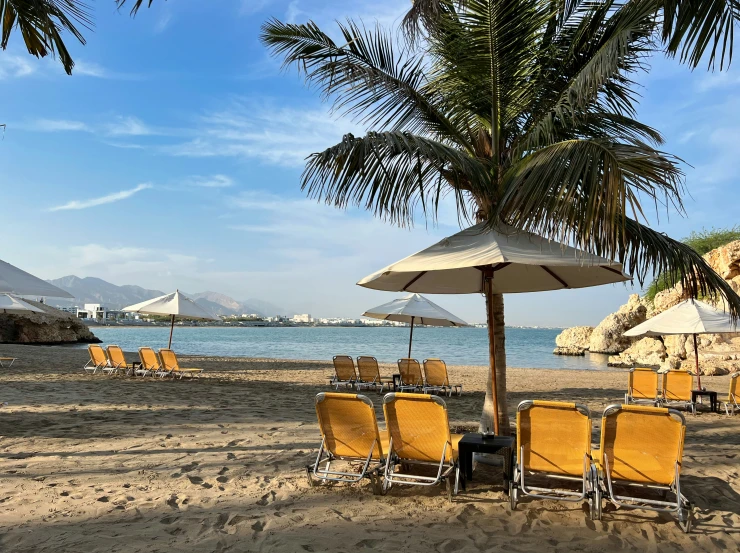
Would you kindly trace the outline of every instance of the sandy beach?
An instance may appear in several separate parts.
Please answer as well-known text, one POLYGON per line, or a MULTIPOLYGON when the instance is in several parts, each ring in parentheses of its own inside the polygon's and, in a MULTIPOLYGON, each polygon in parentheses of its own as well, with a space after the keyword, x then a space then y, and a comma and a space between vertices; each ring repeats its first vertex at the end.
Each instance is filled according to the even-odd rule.
MULTIPOLYGON (((220 358, 183 358, 184 365, 205 368, 205 377, 195 381, 165 381, 85 374, 86 350, 60 347, 0 346, 0 353, 20 358, 12 368, 0 369, 0 434, 0 551, 13 553, 74 552, 226 552, 262 551, 301 552, 371 550, 436 552, 639 551, 651 552, 740 551, 740 418, 702 412, 694 417, 689 415, 682 482, 685 494, 695 505, 695 530, 686 536, 670 516, 644 511, 618 511, 608 506, 601 522, 591 522, 581 504, 524 500, 517 511, 510 513, 498 469, 486 467, 476 472, 475 481, 449 504, 442 488, 393 488, 387 496, 373 496, 369 485, 308 487, 303 468, 315 455, 320 438, 312 398, 327 387, 331 362, 220 358)), ((524 399, 570 400, 587 404, 595 414, 594 437, 599 432, 599 414, 607 404, 621 402, 626 384, 625 371, 560 371, 509 369, 509 408, 524 399)), ((482 406, 485 367, 449 367, 451 379, 464 383, 464 396, 447 400, 452 426, 475 426, 482 406)), ((704 378, 709 388, 726 395, 729 377, 704 378)), ((382 422, 381 396, 368 391, 382 422)), ((391 366, 380 369, 391 375, 391 366)))

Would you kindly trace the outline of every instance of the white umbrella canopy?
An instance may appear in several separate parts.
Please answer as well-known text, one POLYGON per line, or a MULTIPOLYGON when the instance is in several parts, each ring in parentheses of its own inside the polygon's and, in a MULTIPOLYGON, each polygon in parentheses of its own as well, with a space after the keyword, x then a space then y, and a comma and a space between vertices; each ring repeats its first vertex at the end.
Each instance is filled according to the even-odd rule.
POLYGON ((499 433, 498 401, 495 368, 495 331, 492 304, 494 294, 517 293, 589 287, 632 280, 624 271, 621 264, 545 238, 504 225, 495 230, 481 223, 442 240, 436 244, 388 266, 360 280, 357 285, 378 290, 445 294, 482 293, 486 296, 492 392, 493 422, 495 433, 499 433))
POLYGON ((689 299, 680 303, 625 332, 625 336, 633 337, 640 336, 654 336, 684 334, 693 334, 697 380, 697 386, 701 389, 697 341, 697 334, 738 333, 737 326, 732 320, 729 314, 698 300, 689 299))
POLYGON ((0 294, 0 313, 9 314, 25 314, 33 312, 36 313, 44 313, 43 310, 23 301, 22 299, 14 297, 9 294, 0 294))
POLYGON ((405 297, 396 299, 366 311, 363 316, 386 320, 409 323, 411 324, 408 357, 411 358, 411 350, 414 324, 437 326, 467 326, 467 323, 428 299, 416 293, 412 293, 405 297))
POLYGON ((0 293, 8 293, 21 295, 67 298, 74 298, 73 295, 4 261, 0 260, 0 293))
POLYGON ((178 291, 168 294, 124 308, 123 311, 157 315, 171 315, 171 327, 169 339, 168 348, 171 347, 175 316, 193 319, 220 320, 220 318, 208 312, 194 301, 178 291))

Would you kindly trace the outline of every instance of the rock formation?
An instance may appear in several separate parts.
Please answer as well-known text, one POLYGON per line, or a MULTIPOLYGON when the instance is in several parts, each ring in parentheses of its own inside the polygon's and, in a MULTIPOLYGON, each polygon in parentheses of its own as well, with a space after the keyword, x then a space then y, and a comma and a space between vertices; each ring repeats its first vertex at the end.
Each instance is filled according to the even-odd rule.
POLYGON ((615 313, 608 315, 594 330, 590 337, 589 344, 589 351, 595 353, 606 353, 613 354, 622 352, 630 346, 636 339, 623 336, 624 332, 646 320, 647 308, 642 299, 636 294, 632 294, 629 298, 628 302, 615 313))
POLYGON ((589 346, 589 341, 594 328, 589 326, 579 326, 563 330, 556 338, 556 347, 553 353, 560 355, 584 355, 589 346))
POLYGON ((667 356, 666 349, 663 342, 659 339, 649 337, 645 337, 638 340, 625 350, 618 355, 611 355, 608 359, 608 365, 612 366, 627 367, 632 367, 637 365, 644 366, 653 366, 657 367, 662 365, 667 356))
POLYGON ((97 343, 101 341, 81 322, 74 315, 34 301, 23 300, 41 309, 44 313, 31 313, 24 315, 0 314, 0 343, 19 343, 52 344, 75 343, 97 343))

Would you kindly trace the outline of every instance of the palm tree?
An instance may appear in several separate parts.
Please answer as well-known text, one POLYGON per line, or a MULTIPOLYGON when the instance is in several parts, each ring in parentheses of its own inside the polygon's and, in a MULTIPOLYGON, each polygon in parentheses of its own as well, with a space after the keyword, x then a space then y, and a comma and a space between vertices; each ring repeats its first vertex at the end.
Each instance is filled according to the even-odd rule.
MULTIPOLYGON (((683 211, 684 178, 677 158, 660 151, 661 133, 635 119, 637 100, 635 75, 647 71, 647 57, 664 49, 696 67, 705 54, 711 64, 730 60, 733 17, 729 2, 689 2, 541 0, 417 0, 403 23, 410 40, 401 44, 380 27, 369 29, 351 20, 339 26, 339 44, 312 22, 291 25, 273 19, 263 25, 262 41, 288 65, 295 65, 311 86, 318 87, 339 113, 353 117, 373 130, 361 137, 346 134, 338 144, 308 157, 301 183, 309 196, 340 208, 357 205, 394 224, 411 225, 421 217, 434 220, 439 199, 452 193, 462 218, 486 221, 493 227, 502 222, 618 260, 642 284, 653 272, 674 274, 692 295, 722 295, 736 317, 740 311, 740 298, 691 248, 647 226, 642 205, 647 200, 683 211)), ((500 330, 495 339, 499 426, 507 431, 505 336, 500 330)), ((501 294, 486 298, 497 329, 504 329, 504 300, 501 294)), ((491 427, 490 410, 484 408, 481 425, 491 427)), ((490 379, 485 403, 491 405, 490 379)))

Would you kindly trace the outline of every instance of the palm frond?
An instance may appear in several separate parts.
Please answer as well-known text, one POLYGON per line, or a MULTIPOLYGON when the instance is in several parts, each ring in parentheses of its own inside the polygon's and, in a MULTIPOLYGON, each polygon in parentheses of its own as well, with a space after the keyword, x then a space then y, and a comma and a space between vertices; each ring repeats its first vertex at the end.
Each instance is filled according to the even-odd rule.
MULTIPOLYGON (((135 16, 138 12, 142 5, 147 4, 147 7, 151 7, 154 1, 155 0, 133 0, 133 4, 130 12, 131 16, 135 16)), ((128 0, 116 0, 116 7, 120 8, 127 4, 128 0)))

